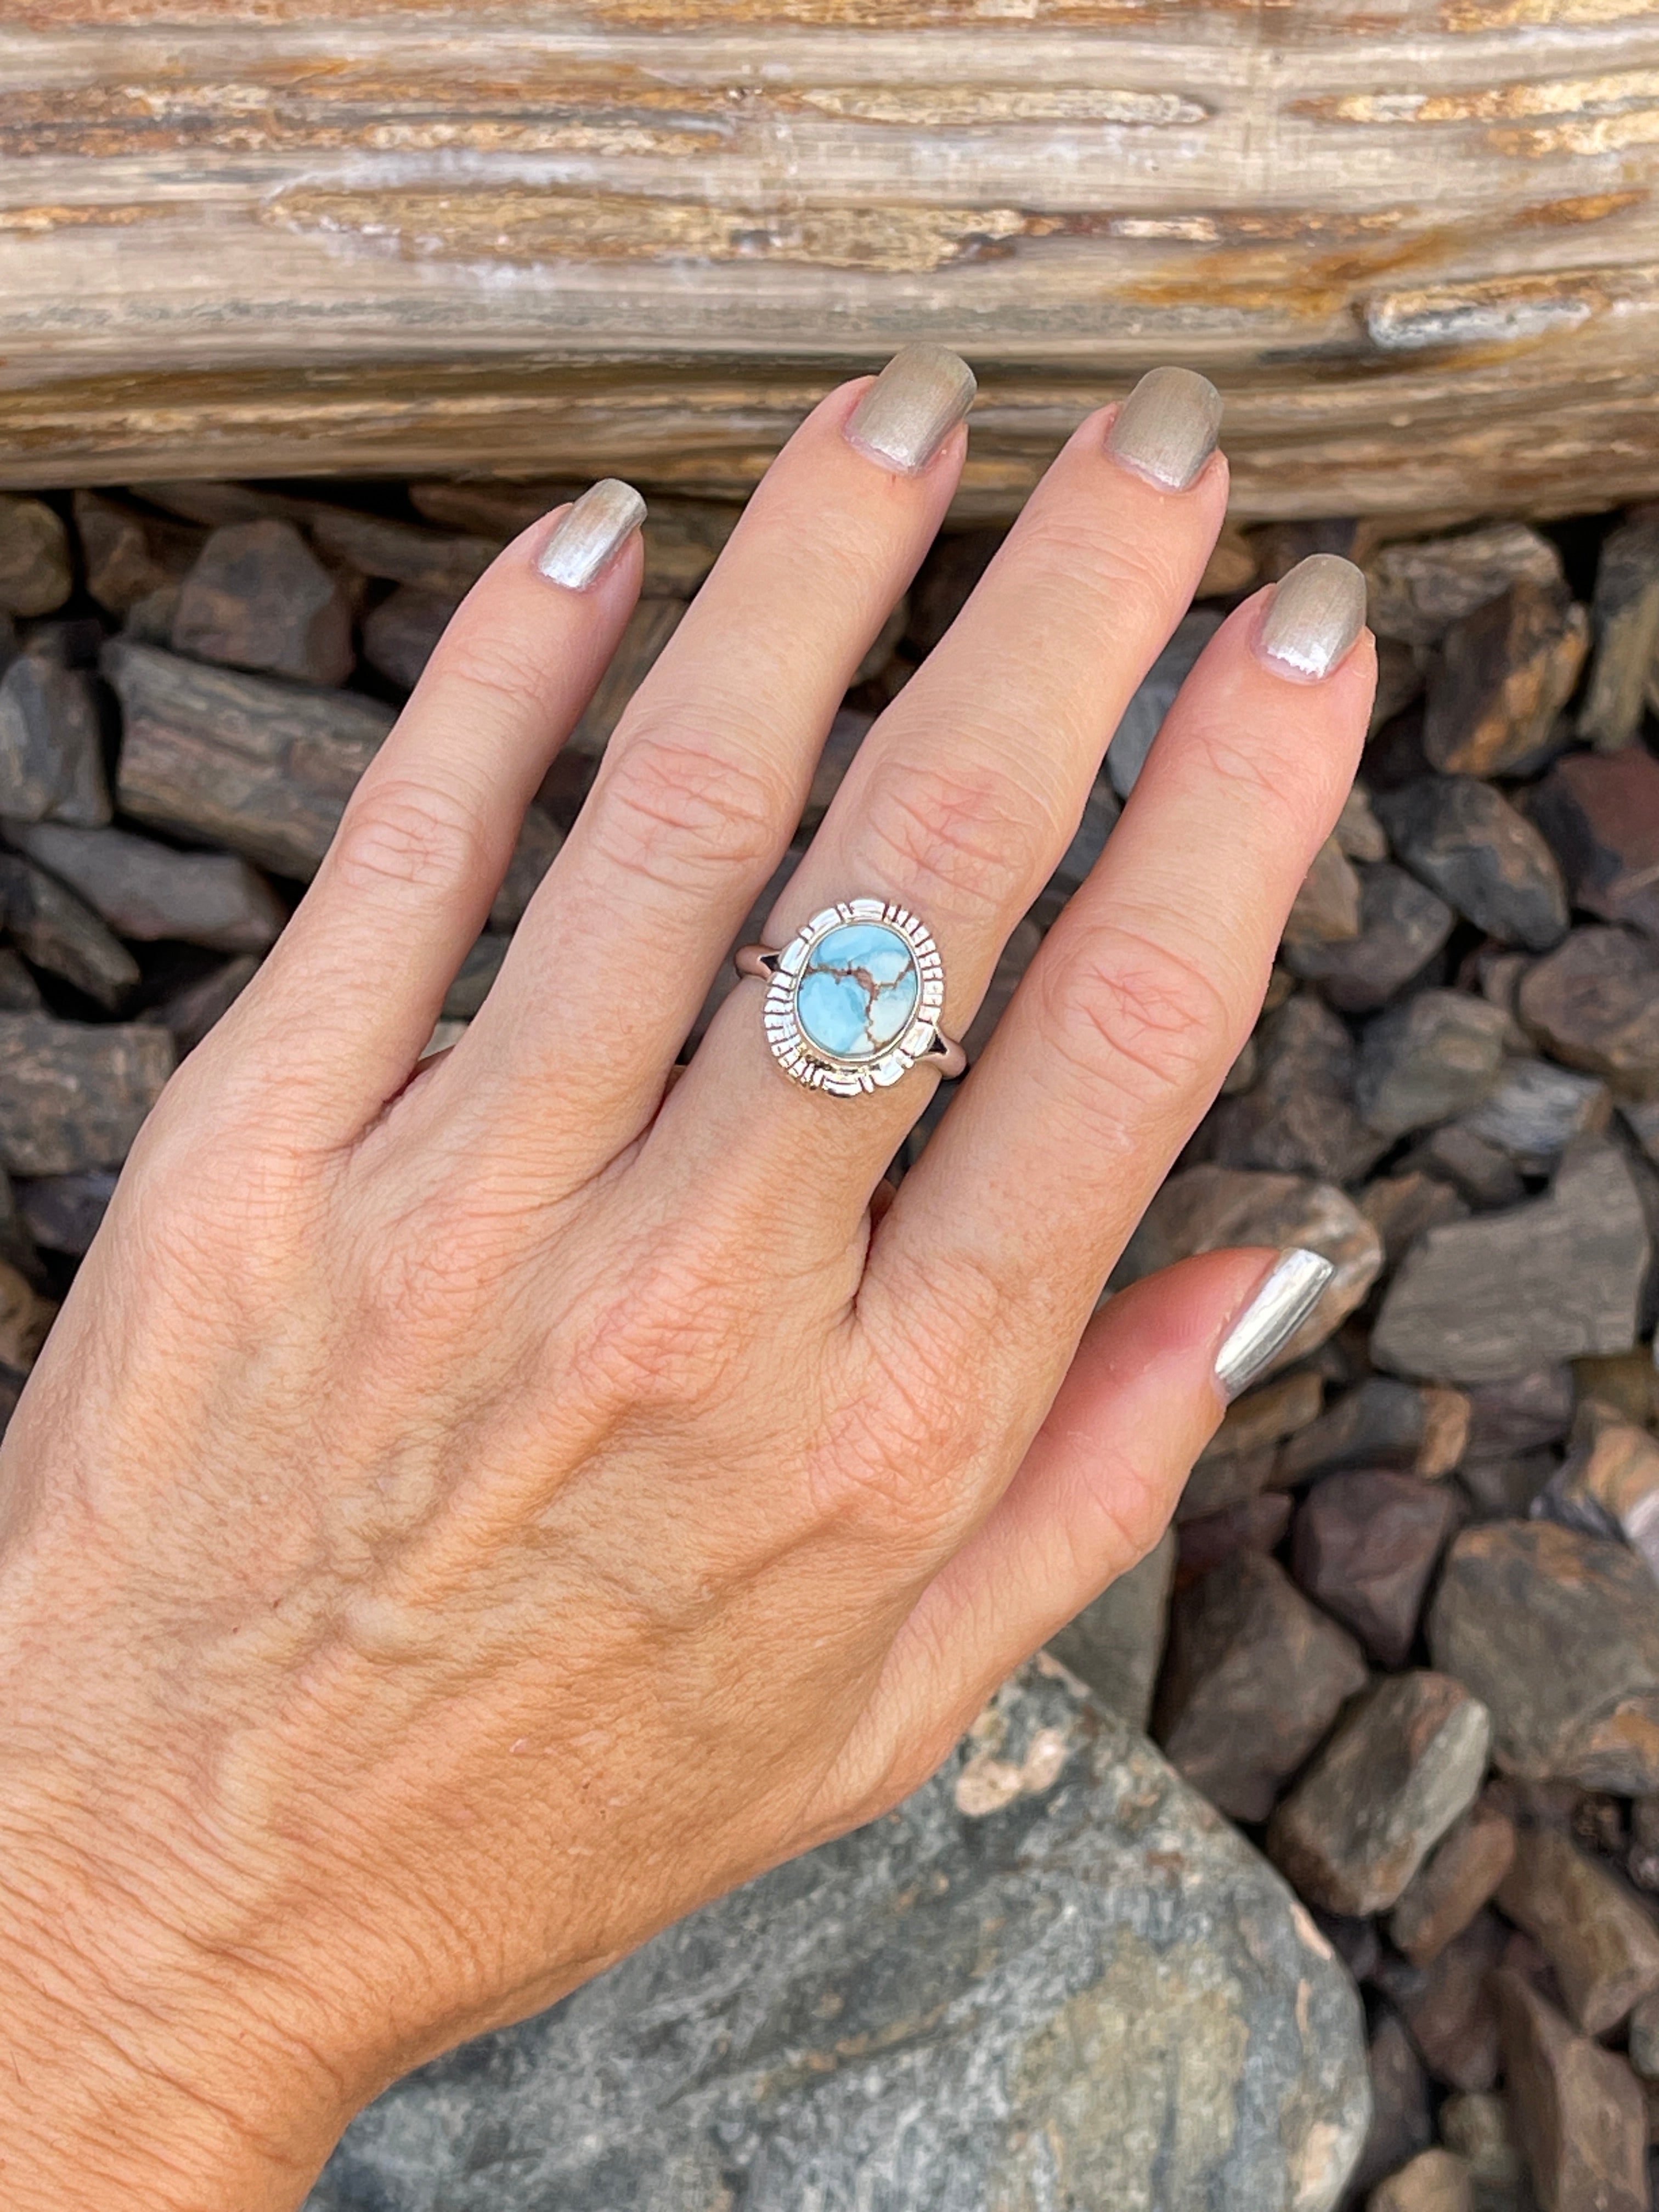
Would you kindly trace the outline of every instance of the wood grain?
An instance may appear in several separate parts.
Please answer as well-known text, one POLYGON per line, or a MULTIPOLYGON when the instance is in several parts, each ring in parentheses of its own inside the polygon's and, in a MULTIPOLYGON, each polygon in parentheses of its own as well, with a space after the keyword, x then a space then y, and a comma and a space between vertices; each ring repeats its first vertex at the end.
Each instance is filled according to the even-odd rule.
POLYGON ((1161 359, 1200 366, 1226 390, 1238 512, 1249 515, 1459 507, 1558 512, 1659 489, 1659 7, 1649 0, 1245 0, 1219 7, 1098 0, 20 0, 0 32, 0 482, 19 486, 194 473, 623 472, 653 488, 741 493, 822 391, 916 336, 957 345, 983 380, 960 514, 1006 514, 1080 416, 1161 359))

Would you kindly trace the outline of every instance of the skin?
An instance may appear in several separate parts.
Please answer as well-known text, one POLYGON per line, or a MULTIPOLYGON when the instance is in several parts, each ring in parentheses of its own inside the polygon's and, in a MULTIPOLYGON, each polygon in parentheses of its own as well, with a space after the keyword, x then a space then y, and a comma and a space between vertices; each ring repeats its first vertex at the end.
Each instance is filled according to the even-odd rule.
MULTIPOLYGON (((935 1078, 848 1103, 803 1092, 769 1059, 752 981, 735 990, 678 1082, 671 1071, 714 974, 788 842, 841 691, 933 538, 963 465, 963 428, 919 475, 892 474, 842 435, 865 378, 832 392, 782 453, 616 735, 591 799, 461 1044, 416 1070, 449 980, 483 921, 524 808, 613 648, 640 586, 638 535, 585 592, 537 574, 550 517, 504 552, 459 611, 282 943, 153 1113, 0 1453, 0 1973, 9 2047, 0 2076, 0 2194, 9 2207, 265 2212, 297 2206, 349 2117, 398 2074, 468 2036, 548 2004, 702 1900, 888 1807, 923 1780, 1007 1671, 1152 1546, 1222 1407, 1213 1356, 1273 1255, 1211 1254, 1093 1308, 1108 1271, 1254 1024, 1284 916, 1353 775, 1375 677, 1368 638, 1322 683, 1289 682, 1255 654, 1264 593, 1231 616, 1188 681, 1103 860, 1049 934, 987 1054, 896 1197, 881 1178, 935 1078)), ((892 896, 925 916, 945 958, 950 1031, 965 1030, 1005 940, 1065 848, 1112 727, 1197 584, 1226 501, 1219 455, 1187 491, 1159 490, 1109 457, 1104 410, 1069 441, 945 641, 878 722, 765 932, 774 945, 836 896, 892 896)))

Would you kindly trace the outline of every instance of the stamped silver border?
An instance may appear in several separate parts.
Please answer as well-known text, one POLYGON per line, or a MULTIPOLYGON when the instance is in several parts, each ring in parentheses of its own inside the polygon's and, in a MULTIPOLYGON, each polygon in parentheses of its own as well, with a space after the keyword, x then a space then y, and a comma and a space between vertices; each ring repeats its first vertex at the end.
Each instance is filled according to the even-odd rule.
POLYGON ((920 920, 902 906, 873 898, 856 898, 823 910, 810 920, 778 953, 765 956, 772 969, 763 1008, 766 1038, 779 1063, 797 1083, 836 1096, 851 1097, 892 1085, 938 1046, 945 994, 944 964, 932 934, 920 920), (800 973, 815 946, 830 931, 853 921, 878 921, 894 928, 908 940, 916 957, 920 986, 916 1011, 906 1032, 878 1058, 854 1059, 829 1054, 806 1037, 797 1018, 795 1001, 800 973))

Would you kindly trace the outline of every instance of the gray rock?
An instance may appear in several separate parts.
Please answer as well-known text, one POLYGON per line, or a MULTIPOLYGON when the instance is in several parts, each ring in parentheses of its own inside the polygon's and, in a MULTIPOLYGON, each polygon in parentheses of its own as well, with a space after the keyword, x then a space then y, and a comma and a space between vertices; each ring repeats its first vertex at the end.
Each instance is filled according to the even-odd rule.
POLYGON ((1464 1531, 1452 1544, 1427 1620, 1434 1664, 1463 1681, 1491 1708, 1495 1761, 1502 1771, 1529 1781, 1560 1779, 1637 1796, 1659 1793, 1659 1616, 1651 1576, 1643 1561, 1626 1547, 1544 1522, 1496 1522, 1464 1531))
POLYGON ((142 1024, 88 1026, 28 1013, 0 1015, 0 1166, 19 1176, 43 1176, 120 1165, 174 1065, 173 1044, 165 1030, 142 1024))
POLYGON ((1205 1164, 1171 1176, 1152 1200, 1113 1273, 1113 1285, 1119 1287, 1188 1255, 1231 1246, 1258 1244, 1281 1249, 1297 1244, 1317 1251, 1332 1261, 1334 1273, 1314 1310, 1273 1362, 1273 1369, 1288 1365, 1322 1342, 1362 1301, 1381 1267, 1382 1251, 1376 1232, 1340 1191, 1328 1182, 1290 1176, 1237 1170, 1205 1164))
POLYGON ((1463 1455, 1470 1429, 1470 1401, 1460 1392, 1408 1383, 1392 1377, 1370 1375, 1286 1441, 1278 1458, 1277 1480, 1288 1485, 1346 1468, 1398 1468, 1430 1480, 1452 1471, 1463 1455))
POLYGON ((1378 1016, 1366 1029, 1356 1075, 1355 1102, 1366 1123, 1389 1139, 1437 1124, 1475 1106, 1496 1087, 1503 1068, 1510 1024, 1503 1011, 1465 993, 1431 989, 1417 992, 1401 1006, 1378 1016))
POLYGON ((1424 1173, 1446 1182, 1473 1209, 1482 1212, 1517 1205, 1527 1194, 1524 1180, 1508 1154, 1474 1133, 1457 1121, 1428 1132, 1397 1165, 1405 1173, 1424 1173))
POLYGON ((174 650, 227 665, 321 684, 342 683, 353 666, 350 605, 337 578, 318 561, 291 523, 270 518, 214 530, 181 587, 171 635, 174 650))
POLYGON ((79 1256, 89 1248, 113 1193, 118 1176, 114 1170, 98 1170, 22 1181, 16 1187, 17 1200, 23 1221, 37 1243, 47 1250, 79 1256))
POLYGON ((1361 868, 1360 936, 1347 942, 1285 947, 1282 957, 1286 967, 1299 978, 1316 981, 1328 1004, 1346 1013, 1370 1012, 1385 1005, 1427 965, 1444 944, 1455 924, 1454 909, 1405 870, 1389 861, 1361 868))
POLYGON ((1569 915, 1566 891, 1554 854, 1538 830, 1487 782, 1468 776, 1430 776, 1377 799, 1376 806, 1399 859, 1470 921, 1499 941, 1541 951, 1555 945, 1567 932, 1569 915))
POLYGON ((1048 1643, 1054 1655, 1084 1682, 1105 1707, 1140 1731, 1147 1727, 1167 1632, 1170 1590, 1176 1558, 1177 1535, 1172 1525, 1151 1553, 1110 1586, 1048 1643))
POLYGON ((88 589, 100 606, 122 616, 156 593, 177 587, 201 554, 203 532, 96 492, 81 489, 73 495, 73 510, 85 566, 88 589))
POLYGON ((1283 942, 1290 945, 1352 941, 1360 934, 1361 883, 1353 865, 1334 834, 1321 848, 1299 888, 1283 930, 1283 942))
POLYGON ((364 575, 386 580, 459 603, 501 550, 504 540, 499 537, 456 536, 421 526, 319 503, 308 507, 305 519, 312 539, 326 555, 364 575))
POLYGON ((750 2212, 1207 2212, 1224 2203, 1261 2212, 1324 2212, 1338 2200, 1370 2118, 1364 2039, 1354 1990, 1328 1945, 1270 1870, 1145 1744, 1039 1665, 1007 1685, 941 1772, 896 1813, 704 1908, 544 2016, 472 2045, 398 2084, 350 2127, 309 2203, 321 2212, 706 2212, 739 2202, 750 2212))
POLYGON ((507 870, 489 910, 489 927, 493 932, 507 933, 516 927, 540 883, 563 844, 563 834, 538 805, 527 807, 507 870))
POLYGON ((287 921, 286 909, 265 880, 245 860, 228 854, 182 853, 124 830, 45 823, 7 826, 7 841, 73 890, 122 936, 139 941, 171 939, 226 951, 262 951, 273 943, 287 921))
POLYGON ((238 998, 262 964, 257 954, 238 956, 181 988, 140 1017, 142 1022, 163 1028, 170 1034, 179 1060, 196 1047, 238 998))
POLYGON ((63 605, 72 589, 73 571, 67 531, 59 516, 41 500, 0 494, 0 612, 26 617, 49 614, 63 605))
POLYGON ((1534 1057, 1518 1057, 1506 1061, 1497 1085, 1480 1104, 1459 1117, 1458 1127, 1506 1154, 1525 1173, 1547 1172, 1573 1138, 1605 1132, 1612 1115, 1612 1097, 1605 1082, 1534 1057))
POLYGON ((404 690, 413 689, 459 603, 457 599, 413 586, 402 586, 370 612, 363 625, 363 652, 368 664, 404 690))
POLYGON ((114 639, 105 649, 102 665, 125 709, 125 731, 118 782, 122 811, 142 821, 230 848, 280 873, 307 878, 313 873, 334 834, 349 793, 396 720, 392 709, 364 697, 203 665, 150 647, 114 639))
POLYGON ((1566 1150, 1550 1194, 1502 1212, 1433 1229, 1409 1252, 1386 1293, 1370 1343, 1371 1358, 1382 1369, 1457 1383, 1497 1381, 1554 1360, 1629 1350, 1637 1335, 1638 1305, 1651 1248, 1641 1200, 1627 1163, 1610 1139, 1580 1138, 1566 1150))
POLYGON ((1492 1723, 1488 1711, 1461 1683, 1444 1674, 1422 1670, 1383 1679, 1351 1710, 1315 1763, 1276 1810, 1267 1832, 1269 1854, 1307 1900, 1333 1912, 1358 1916, 1386 1910, 1395 1904, 1433 1845, 1473 1802, 1485 1772, 1492 1723))
POLYGON ((19 950, 33 966, 64 978, 88 996, 112 1011, 141 980, 137 963, 97 915, 55 879, 26 859, 0 854, 0 902, 8 930, 19 950))
POLYGON ((1355 2194, 1364 2191, 1433 2142, 1434 2129, 1426 2074, 1402 2022, 1392 2013, 1385 2010, 1372 2034, 1369 2053, 1373 2115, 1370 2129, 1351 2185, 1355 2194))
POLYGON ((1181 687, 1209 641, 1221 626, 1224 617, 1212 610, 1195 609, 1186 614, 1127 707, 1109 748, 1107 765, 1112 784, 1119 797, 1127 799, 1133 790, 1163 722, 1181 687))
POLYGON ((1510 2108, 1540 2204, 1549 2212, 1650 2212, 1647 2113, 1639 2083, 1622 2058, 1576 2033, 1553 2007, 1516 1972, 1506 1970, 1493 1977, 1510 2108))
POLYGON ((1316 1484, 1297 1513, 1292 1555, 1296 1581, 1317 1604, 1354 1632, 1372 1658, 1384 1667, 1401 1668, 1410 1654, 1425 1595, 1440 1552, 1460 1517, 1454 1492, 1411 1474, 1361 1467, 1328 1476, 1316 1484))
POLYGON ((510 939, 506 936, 487 933, 479 938, 469 951, 444 1000, 441 1016, 447 1019, 470 1020, 478 1012, 502 964, 510 939))
POLYGON ((45 653, 28 650, 13 660, 0 680, 0 815, 36 821, 48 818, 88 826, 107 822, 111 815, 96 704, 87 676, 45 653))

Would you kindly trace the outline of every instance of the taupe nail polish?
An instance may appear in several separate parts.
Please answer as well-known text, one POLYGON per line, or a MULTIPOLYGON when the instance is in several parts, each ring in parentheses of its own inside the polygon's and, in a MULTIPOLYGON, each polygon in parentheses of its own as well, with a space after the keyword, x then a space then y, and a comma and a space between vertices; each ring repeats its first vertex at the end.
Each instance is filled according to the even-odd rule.
POLYGON ((1331 1261, 1306 1248, 1291 1248, 1285 1251, 1226 1337, 1218 1354, 1215 1371, 1218 1383, 1229 1402, 1261 1375, 1307 1318, 1334 1273, 1331 1261))
POLYGON ((1304 559, 1278 582, 1258 633, 1257 652, 1273 672, 1302 682, 1316 682, 1331 673, 1351 652, 1366 623, 1367 595, 1364 574, 1355 564, 1334 554, 1314 554, 1304 559))
POLYGON ((1223 409, 1221 395, 1206 378, 1191 370, 1172 366, 1155 369, 1144 375, 1121 408, 1106 438, 1107 449, 1117 461, 1164 489, 1182 490, 1196 480, 1216 447, 1223 409))
POLYGON ((971 406, 977 383, 967 363, 951 350, 932 343, 907 345, 889 362, 861 399, 847 423, 845 434, 852 443, 888 468, 901 473, 916 473, 926 467, 971 406))
POLYGON ((620 479, 600 479, 576 500, 548 539, 537 563, 541 574, 551 581, 578 592, 592 586, 646 515, 646 502, 638 491, 620 479))

